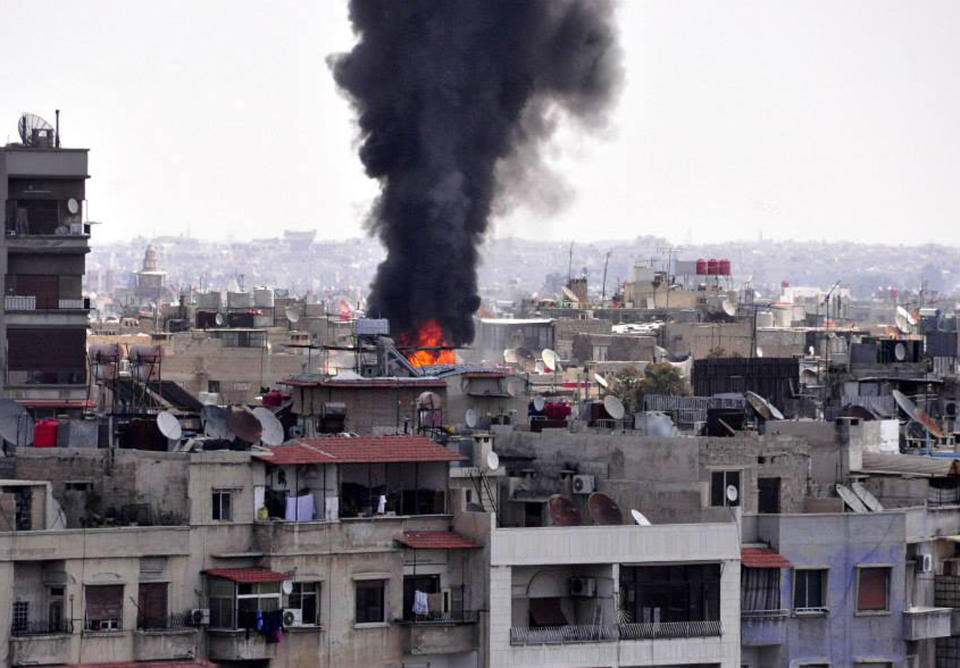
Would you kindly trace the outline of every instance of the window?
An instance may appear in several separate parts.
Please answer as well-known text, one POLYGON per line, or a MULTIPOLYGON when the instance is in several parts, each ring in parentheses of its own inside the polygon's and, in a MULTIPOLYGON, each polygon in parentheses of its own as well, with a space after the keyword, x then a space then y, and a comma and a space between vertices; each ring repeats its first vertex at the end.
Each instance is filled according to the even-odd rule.
POLYGON ((427 616, 432 617, 442 617, 443 607, 440 595, 440 580, 438 575, 409 575, 404 577, 403 584, 403 619, 409 621, 427 616), (427 612, 414 613, 417 591, 426 594, 427 612))
POLYGON ((291 584, 293 588, 289 596, 288 605, 289 608, 301 610, 303 625, 319 625, 320 621, 320 601, 321 583, 317 582, 295 582, 291 584))
POLYGON ((15 636, 27 634, 29 626, 29 601, 15 601, 13 604, 11 633, 15 636))
POLYGON ((141 629, 160 629, 167 628, 167 584, 156 582, 152 583, 140 582, 138 593, 138 612, 137 627, 141 629))
POLYGON ((720 619, 720 566, 716 564, 689 564, 668 566, 621 566, 620 593, 622 610, 632 623, 678 622, 693 621, 715 621, 720 619))
POLYGON ((217 380, 208 380, 207 384, 208 386, 207 391, 211 393, 220 393, 220 382, 217 380))
POLYGON ((48 628, 52 632, 65 630, 64 619, 64 610, 65 586, 50 586, 48 589, 48 628))
POLYGON ((233 582, 217 578, 211 578, 208 582, 208 602, 210 610, 210 628, 217 628, 232 629, 236 627, 235 613, 235 602, 236 588, 233 582))
POLYGON ((794 595, 793 606, 795 610, 824 610, 826 606, 825 597, 827 574, 827 569, 796 569, 794 573, 794 595))
POLYGON ((740 502, 740 483, 741 475, 740 471, 713 471, 711 478, 711 506, 739 506, 740 502), (736 491, 736 495, 728 494, 727 488, 732 486, 736 491))
POLYGON ((92 483, 88 481, 67 481, 63 484, 66 491, 79 491, 84 492, 92 490, 92 483))
POLYGON ((758 479, 758 513, 776 514, 780 513, 780 499, 781 479, 778 477, 762 477, 758 479))
POLYGON ((890 567, 860 567, 858 571, 857 612, 884 612, 889 610, 888 599, 890 573, 890 567))
POLYGON ((92 631, 118 631, 122 629, 123 585, 93 585, 85 587, 85 630, 92 631))
POLYGON ((743 612, 776 611, 780 609, 780 568, 754 568, 744 567, 741 580, 741 608, 743 612))
POLYGON ((250 628, 250 618, 258 613, 272 612, 281 608, 281 597, 280 582, 267 582, 245 583, 237 583, 237 620, 239 628, 250 628))
POLYGON ((232 490, 213 490, 212 497, 212 519, 216 521, 232 521, 232 490))
POLYGON ((355 620, 356 624, 375 623, 382 623, 386 621, 385 612, 385 598, 386 580, 367 580, 356 582, 355 590, 356 615, 355 620))

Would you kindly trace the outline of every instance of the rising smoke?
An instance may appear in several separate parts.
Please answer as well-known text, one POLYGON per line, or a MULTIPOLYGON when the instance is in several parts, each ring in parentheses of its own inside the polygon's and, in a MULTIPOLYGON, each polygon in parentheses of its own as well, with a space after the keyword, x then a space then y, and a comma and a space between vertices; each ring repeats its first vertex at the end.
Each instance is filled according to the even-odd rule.
POLYGON ((602 0, 351 0, 350 17, 359 41, 351 52, 332 58, 335 81, 348 93, 357 111, 362 141, 359 153, 368 176, 381 182, 381 192, 367 224, 387 248, 387 258, 379 267, 366 308, 370 317, 389 317, 394 334, 412 333, 429 321, 439 322, 450 344, 468 344, 474 336, 473 315, 480 303, 475 269, 494 199, 509 192, 516 182, 496 175, 537 173, 539 145, 551 136, 557 108, 588 123, 598 119, 617 88, 621 74, 610 3, 602 0))

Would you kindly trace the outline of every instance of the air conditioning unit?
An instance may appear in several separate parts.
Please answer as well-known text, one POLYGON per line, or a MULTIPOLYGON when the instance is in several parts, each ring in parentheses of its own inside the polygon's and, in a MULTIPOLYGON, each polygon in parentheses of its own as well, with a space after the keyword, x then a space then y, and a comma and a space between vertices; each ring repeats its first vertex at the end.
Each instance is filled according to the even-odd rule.
POLYGON ((933 570, 933 559, 931 554, 922 554, 919 559, 920 573, 931 573, 933 570))
POLYGON ((571 577, 569 580, 569 588, 570 596, 579 597, 596 597, 597 587, 596 578, 590 577, 571 577))
POLYGON ((191 624, 195 626, 209 626, 210 622, 210 608, 198 608, 191 610, 190 619, 191 624))
POLYGON ((284 609, 282 617, 283 626, 286 627, 302 626, 303 622, 302 617, 302 609, 284 609))
POLYGON ((572 489, 575 494, 592 494, 595 490, 595 476, 591 475, 575 475, 573 478, 573 484, 572 489))

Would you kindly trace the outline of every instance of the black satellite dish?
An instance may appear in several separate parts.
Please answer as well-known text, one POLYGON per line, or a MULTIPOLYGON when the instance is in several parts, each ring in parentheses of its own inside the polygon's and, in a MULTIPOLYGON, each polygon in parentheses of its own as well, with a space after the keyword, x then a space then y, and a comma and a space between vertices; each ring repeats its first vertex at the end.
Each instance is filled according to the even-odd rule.
POLYGON ((18 122, 18 132, 23 144, 27 146, 42 146, 53 147, 54 141, 54 128, 46 121, 42 118, 34 114, 28 113, 23 113, 18 122))
POLYGON ((32 444, 34 440, 34 423, 33 419, 22 405, 11 399, 0 399, 0 436, 6 441, 20 447, 24 447, 32 444))

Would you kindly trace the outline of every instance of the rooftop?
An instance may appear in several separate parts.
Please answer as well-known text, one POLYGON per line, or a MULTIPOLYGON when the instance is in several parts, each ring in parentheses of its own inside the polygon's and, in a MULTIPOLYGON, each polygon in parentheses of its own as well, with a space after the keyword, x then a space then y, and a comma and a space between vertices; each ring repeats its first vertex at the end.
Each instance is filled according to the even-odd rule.
POLYGON ((275 465, 309 464, 395 463, 406 462, 454 461, 466 458, 422 436, 365 436, 351 437, 341 436, 300 439, 291 444, 272 447, 265 451, 252 452, 253 456, 275 465))

